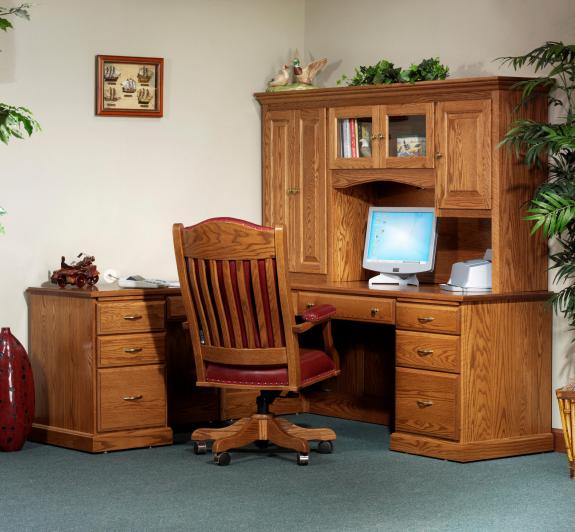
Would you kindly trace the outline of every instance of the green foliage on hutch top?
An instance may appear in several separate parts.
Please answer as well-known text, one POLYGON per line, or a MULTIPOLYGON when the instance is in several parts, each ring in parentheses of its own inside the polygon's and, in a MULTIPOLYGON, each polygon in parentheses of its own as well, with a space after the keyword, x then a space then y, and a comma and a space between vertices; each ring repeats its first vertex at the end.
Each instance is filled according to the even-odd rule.
POLYGON ((383 59, 374 65, 366 66, 361 66, 355 69, 355 75, 351 78, 344 74, 337 82, 338 86, 344 81, 349 86, 369 85, 376 84, 407 83, 414 83, 418 81, 422 81, 446 79, 449 73, 449 68, 439 62, 439 58, 431 58, 422 60, 419 64, 412 64, 407 70, 400 67, 395 67, 393 63, 385 59, 383 59))

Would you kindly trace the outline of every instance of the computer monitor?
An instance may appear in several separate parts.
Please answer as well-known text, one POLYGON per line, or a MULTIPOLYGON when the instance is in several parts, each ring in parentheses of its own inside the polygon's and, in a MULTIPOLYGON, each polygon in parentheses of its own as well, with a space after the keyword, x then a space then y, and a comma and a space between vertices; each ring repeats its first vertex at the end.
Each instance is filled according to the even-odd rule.
POLYGON ((369 286, 376 288, 380 285, 393 284, 419 286, 415 273, 432 271, 434 264, 436 241, 436 220, 434 208, 418 207, 370 207, 368 217, 363 263, 364 268, 382 273, 369 280, 369 286))

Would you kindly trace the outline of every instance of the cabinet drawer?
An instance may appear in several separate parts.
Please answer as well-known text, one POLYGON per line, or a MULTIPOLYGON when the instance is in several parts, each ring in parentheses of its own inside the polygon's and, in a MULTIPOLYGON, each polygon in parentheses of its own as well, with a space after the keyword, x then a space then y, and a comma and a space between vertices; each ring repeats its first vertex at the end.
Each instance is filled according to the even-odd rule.
POLYGON ((156 329, 163 329, 165 322, 165 303, 162 299, 157 301, 138 301, 104 302, 98 303, 97 308, 97 325, 99 334, 138 332, 145 332, 156 329))
POLYGON ((457 336, 423 332, 403 331, 399 329, 396 333, 396 364, 402 366, 406 366, 425 369, 432 369, 451 372, 460 372, 459 345, 459 337, 457 336))
POLYGON ((458 414, 459 377, 453 374, 403 368, 398 368, 396 372, 396 430, 401 431, 431 435, 454 440, 459 439, 458 414))
POLYGON ((110 368, 98 370, 98 431, 104 431, 159 426, 166 426, 166 397, 165 374, 163 365, 152 365, 123 368, 110 368))
POLYGON ((426 304, 398 302, 396 308, 397 316, 396 325, 398 329, 408 329, 435 332, 442 332, 454 334, 459 334, 460 328, 459 307, 453 306, 446 306, 426 304))
POLYGON ((118 366, 157 363, 164 363, 165 355, 165 349, 166 335, 163 331, 158 333, 120 335, 104 336, 98 337, 98 362, 99 366, 118 366))
POLYGON ((302 313, 312 306, 324 304, 333 304, 336 308, 336 313, 335 318, 342 319, 349 319, 363 321, 374 321, 384 323, 394 323, 395 319, 395 300, 383 298, 354 296, 326 294, 310 292, 300 292, 298 298, 298 313, 302 313))
POLYGON ((182 296, 170 296, 166 298, 167 310, 167 319, 171 320, 184 319, 186 316, 185 309, 182 296))

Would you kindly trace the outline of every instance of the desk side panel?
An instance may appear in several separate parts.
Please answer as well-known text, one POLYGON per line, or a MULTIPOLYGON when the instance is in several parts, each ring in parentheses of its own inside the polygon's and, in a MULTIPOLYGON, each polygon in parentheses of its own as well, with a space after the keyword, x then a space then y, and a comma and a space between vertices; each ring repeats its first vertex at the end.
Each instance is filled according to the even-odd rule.
POLYGON ((36 393, 35 424, 64 429, 84 433, 94 433, 94 403, 95 301, 88 298, 80 298, 30 294, 29 299, 29 352, 33 370, 36 393))
POLYGON ((551 433, 551 310, 545 301, 524 302, 475 303, 462 306, 462 397, 461 442, 502 439, 547 433, 551 433))

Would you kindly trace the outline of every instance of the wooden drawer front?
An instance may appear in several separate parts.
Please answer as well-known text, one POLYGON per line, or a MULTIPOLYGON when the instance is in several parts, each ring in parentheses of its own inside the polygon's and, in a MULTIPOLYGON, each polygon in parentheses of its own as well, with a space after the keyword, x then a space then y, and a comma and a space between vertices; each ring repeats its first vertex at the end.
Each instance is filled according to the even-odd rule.
POLYGON ((161 301, 138 301, 104 302, 98 303, 97 308, 97 325, 99 334, 138 332, 145 332, 156 329, 163 329, 165 322, 165 303, 162 299, 161 301))
POLYGON ((166 426, 166 397, 165 374, 164 365, 155 365, 124 368, 111 368, 98 370, 99 403, 98 414, 98 430, 104 431, 159 426, 166 426))
POLYGON ((165 353, 166 334, 163 331, 158 333, 138 334, 102 336, 98 338, 98 352, 99 356, 98 360, 99 366, 118 366, 157 363, 164 363, 165 353))
POLYGON ((339 319, 349 319, 363 321, 373 321, 385 323, 395 323, 395 300, 383 298, 354 296, 326 294, 310 292, 300 292, 298 299, 298 313, 302 313, 312 306, 324 304, 333 304, 336 308, 336 313, 335 317, 339 319))
POLYGON ((455 334, 459 334, 460 328, 459 307, 412 303, 408 303, 398 302, 396 310, 397 314, 397 318, 396 325, 398 329, 404 329, 421 330, 433 332, 442 332, 455 334))
POLYGON ((397 330, 396 333, 396 364, 400 366, 406 366, 425 369, 432 369, 451 372, 460 372, 459 345, 459 336, 397 330))
POLYGON ((167 319, 174 320, 181 319, 185 319, 186 317, 185 309, 182 296, 170 296, 166 298, 167 308, 167 319))
POLYGON ((427 434, 455 440, 459 438, 458 419, 458 400, 459 376, 454 374, 436 372, 403 368, 398 368, 396 372, 396 430, 401 431, 427 434))

